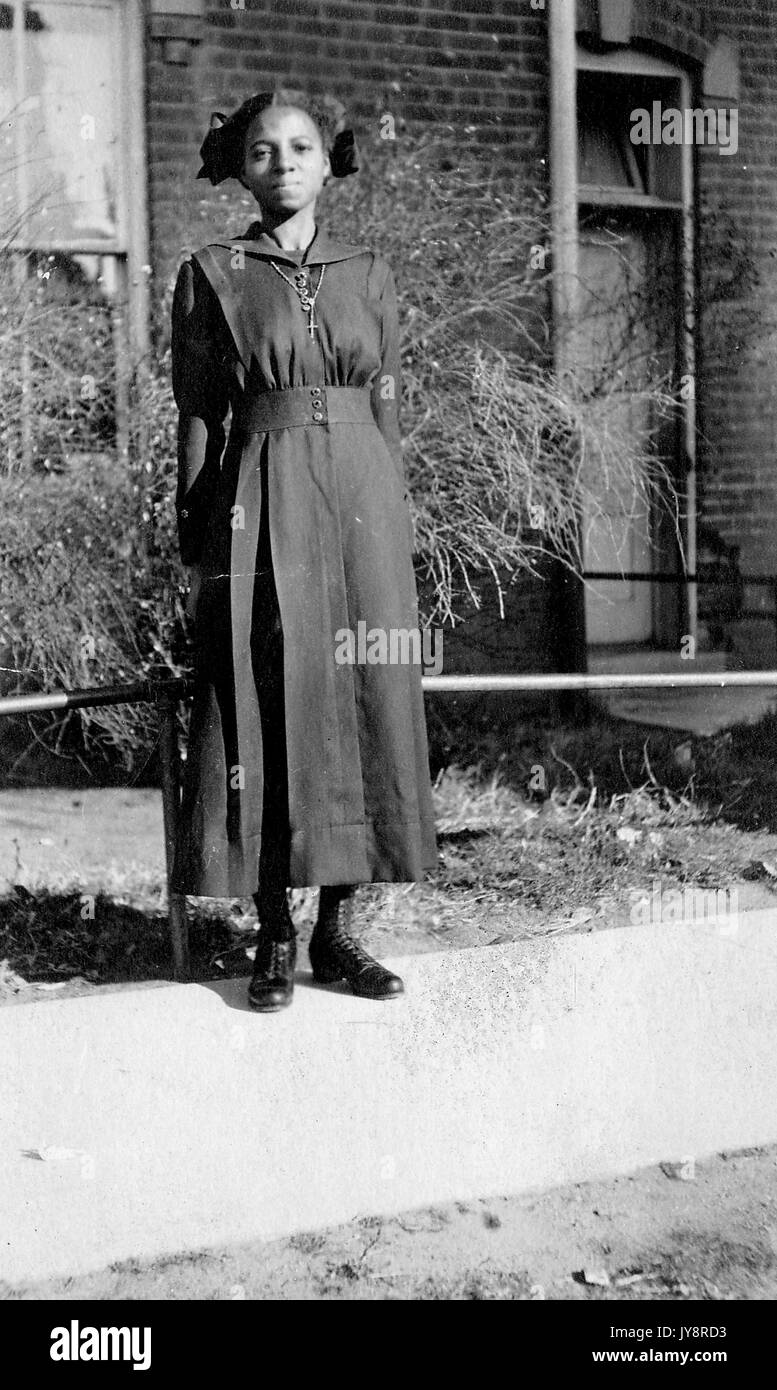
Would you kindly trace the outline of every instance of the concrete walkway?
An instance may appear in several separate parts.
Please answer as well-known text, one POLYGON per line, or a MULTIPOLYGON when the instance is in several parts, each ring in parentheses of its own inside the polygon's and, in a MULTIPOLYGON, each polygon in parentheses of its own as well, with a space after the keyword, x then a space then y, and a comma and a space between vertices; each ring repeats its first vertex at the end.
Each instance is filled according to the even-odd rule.
POLYGON ((0 789, 0 892, 7 892, 10 885, 19 881, 29 888, 73 881, 108 891, 118 883, 126 882, 128 874, 162 885, 165 878, 165 862, 162 799, 160 791, 154 788, 99 788, 79 790, 46 787, 38 789, 0 789))
MULTIPOLYGON (((596 693, 591 697, 614 718, 645 725, 670 728, 703 736, 709 736, 741 723, 755 723, 776 709, 777 691, 774 687, 752 688, 658 689, 596 693)), ((592 674, 609 672, 684 674, 691 669, 698 673, 726 671, 729 667, 729 658, 725 652, 700 652, 691 665, 676 653, 658 650, 618 653, 612 650, 594 651, 589 652, 588 667, 592 674)), ((775 669, 775 658, 770 649, 764 667, 771 670, 775 669)), ((748 669, 762 669, 748 664, 748 669)))
POLYGON ((774 1059, 777 1054, 777 917, 761 911, 730 921, 678 922, 392 961, 406 979, 406 996, 383 1004, 355 999, 345 988, 315 988, 302 967, 294 1007, 278 1015, 253 1015, 245 1007, 245 981, 129 990, 0 1010, 0 1278, 11 1284, 102 1268, 114 1262, 319 1228, 368 1214, 387 1214, 436 1202, 510 1193, 630 1170, 659 1160, 683 1161, 731 1148, 777 1141, 774 1059))
POLYGON ((701 736, 709 736, 741 723, 754 724, 775 709, 775 693, 769 690, 727 688, 704 690, 682 689, 673 690, 619 693, 606 696, 603 702, 613 717, 630 722, 685 731, 701 736))

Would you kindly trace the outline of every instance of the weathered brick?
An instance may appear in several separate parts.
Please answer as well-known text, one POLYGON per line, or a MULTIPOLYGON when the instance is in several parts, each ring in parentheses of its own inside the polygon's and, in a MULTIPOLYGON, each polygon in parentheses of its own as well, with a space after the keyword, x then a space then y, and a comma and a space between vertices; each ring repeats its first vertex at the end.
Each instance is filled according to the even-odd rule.
MULTIPOLYGON (((474 127, 474 136, 511 167, 523 169, 528 183, 546 178, 548 155, 548 61, 547 12, 531 10, 527 0, 426 0, 416 5, 373 0, 250 0, 244 13, 211 0, 189 68, 167 66, 159 41, 146 43, 152 256, 155 270, 176 258, 181 226, 202 232, 201 207, 209 186, 189 176, 211 109, 229 110, 264 81, 322 82, 343 97, 352 113, 371 113, 395 80, 402 86, 390 99, 410 130, 447 123, 474 127)), ((740 151, 727 158, 710 149, 699 151, 699 276, 703 338, 697 387, 700 425, 699 488, 701 515, 741 545, 745 569, 777 572, 777 393, 772 351, 777 329, 777 6, 754 0, 635 0, 635 45, 697 71, 719 34, 727 34, 741 46, 740 151), (760 279, 729 302, 706 311, 703 300, 723 261, 734 271, 738 262, 751 260, 760 279), (740 351, 721 348, 741 326, 743 343, 740 351), (722 241, 715 225, 722 216, 728 230, 722 241)), ((548 589, 527 583, 512 611, 512 624, 523 640, 509 644, 510 659, 538 666, 548 657, 542 631, 547 615, 548 589)), ((212 189, 214 226, 225 216, 240 221, 238 202, 223 204, 212 189)))

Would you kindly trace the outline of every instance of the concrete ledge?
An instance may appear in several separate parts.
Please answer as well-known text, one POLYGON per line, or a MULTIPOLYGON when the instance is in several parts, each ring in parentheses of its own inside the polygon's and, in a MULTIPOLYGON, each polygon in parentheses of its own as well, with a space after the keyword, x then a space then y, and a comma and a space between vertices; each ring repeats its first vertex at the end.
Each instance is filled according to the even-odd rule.
POLYGON ((639 927, 395 960, 409 992, 385 1005, 356 999, 348 991, 316 988, 301 971, 294 1006, 280 1015, 260 1016, 246 1011, 244 981, 131 991, 0 1010, 0 1277, 10 1284, 99 1268, 117 1261, 318 1228, 370 1213, 388 1213, 445 1200, 508 1193, 632 1170, 639 1165, 777 1141, 777 913, 741 913, 736 926, 692 923, 639 927))

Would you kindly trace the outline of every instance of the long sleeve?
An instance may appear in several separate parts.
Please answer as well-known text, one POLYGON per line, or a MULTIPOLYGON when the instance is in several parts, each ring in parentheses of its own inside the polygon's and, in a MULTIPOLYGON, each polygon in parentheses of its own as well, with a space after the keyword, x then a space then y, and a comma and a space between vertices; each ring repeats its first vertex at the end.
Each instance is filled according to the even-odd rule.
POLYGON ((176 508, 180 554, 184 565, 194 564, 199 560, 217 483, 226 438, 225 423, 230 403, 228 374, 218 350, 207 280, 194 262, 187 260, 180 266, 173 296, 171 338, 172 389, 179 413, 178 431, 176 508))
POLYGON ((393 272, 389 267, 381 293, 382 327, 381 369, 372 388, 371 397, 373 413, 393 459, 405 492, 405 498, 409 501, 402 450, 399 417, 399 409, 401 398, 401 371, 400 340, 396 288, 393 272))

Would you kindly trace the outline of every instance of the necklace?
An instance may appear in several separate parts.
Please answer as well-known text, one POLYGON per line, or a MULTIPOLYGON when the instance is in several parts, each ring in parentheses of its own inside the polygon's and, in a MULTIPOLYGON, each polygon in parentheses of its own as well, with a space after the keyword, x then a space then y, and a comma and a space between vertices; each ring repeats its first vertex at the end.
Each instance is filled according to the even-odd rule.
POLYGON ((291 280, 271 258, 270 264, 283 279, 288 283, 298 296, 302 310, 308 314, 309 334, 312 340, 318 326, 314 320, 315 302, 321 286, 326 266, 322 262, 318 284, 312 293, 307 276, 307 270, 300 268, 291 280))

